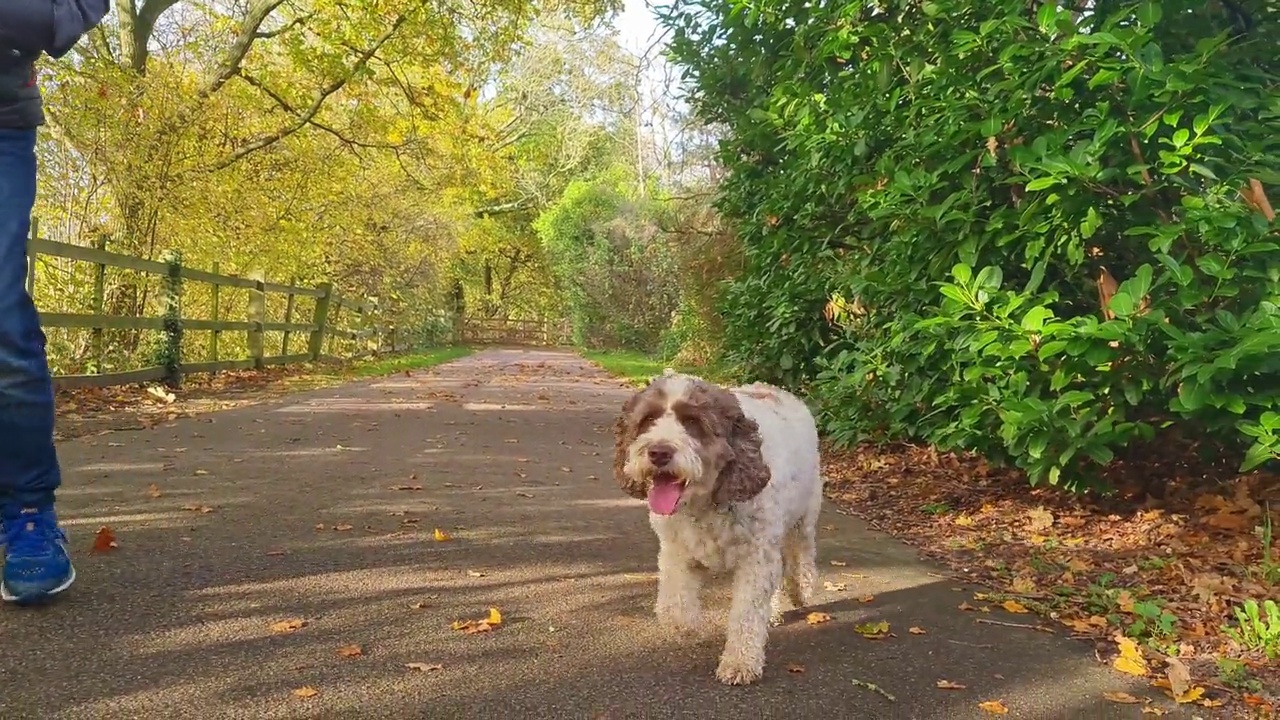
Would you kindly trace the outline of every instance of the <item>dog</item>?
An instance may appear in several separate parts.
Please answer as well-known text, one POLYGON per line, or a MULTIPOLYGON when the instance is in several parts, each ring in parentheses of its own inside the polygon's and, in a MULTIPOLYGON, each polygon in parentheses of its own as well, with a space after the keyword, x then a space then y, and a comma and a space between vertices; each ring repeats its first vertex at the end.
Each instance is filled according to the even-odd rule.
POLYGON ((786 390, 762 382, 730 388, 669 369, 625 401, 615 425, 614 477, 627 494, 648 502, 650 524, 659 541, 656 616, 661 624, 679 632, 700 629, 703 621, 699 592, 707 573, 732 572, 732 598, 725 644, 715 675, 726 685, 748 685, 762 678, 768 630, 782 621, 784 596, 796 610, 810 604, 816 577, 816 527, 823 496, 818 432, 813 415, 804 402, 786 390))

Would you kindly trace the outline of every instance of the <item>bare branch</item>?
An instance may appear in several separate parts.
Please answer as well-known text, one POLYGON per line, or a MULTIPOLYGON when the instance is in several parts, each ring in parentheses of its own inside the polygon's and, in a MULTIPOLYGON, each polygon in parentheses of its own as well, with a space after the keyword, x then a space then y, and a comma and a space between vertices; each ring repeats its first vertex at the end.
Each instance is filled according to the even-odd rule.
MULTIPOLYGON (((292 122, 276 131, 260 137, 239 148, 212 165, 212 169, 217 170, 226 168, 256 151, 267 148, 312 123, 329 97, 344 87, 351 78, 366 66, 372 56, 396 33, 406 20, 405 15, 399 15, 390 28, 381 35, 368 50, 362 53, 358 60, 344 73, 318 92, 311 105, 304 110, 292 122)), ((266 0, 278 4, 278 0, 266 0)))

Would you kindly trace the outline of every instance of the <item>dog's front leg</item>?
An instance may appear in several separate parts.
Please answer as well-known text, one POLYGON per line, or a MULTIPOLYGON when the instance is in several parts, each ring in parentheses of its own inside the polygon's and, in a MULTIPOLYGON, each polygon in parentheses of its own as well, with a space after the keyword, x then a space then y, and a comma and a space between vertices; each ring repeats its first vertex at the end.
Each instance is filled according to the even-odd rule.
POLYGON ((662 543, 658 554, 658 590, 655 611, 660 622, 674 629, 685 631, 698 629, 702 622, 700 595, 702 575, 691 559, 668 543, 662 543))
POLYGON ((728 622, 726 642, 716 675, 721 682, 733 685, 749 684, 759 679, 763 674, 765 649, 772 611, 771 601, 778 588, 782 573, 780 548, 771 545, 753 548, 734 572, 731 607, 728 622))

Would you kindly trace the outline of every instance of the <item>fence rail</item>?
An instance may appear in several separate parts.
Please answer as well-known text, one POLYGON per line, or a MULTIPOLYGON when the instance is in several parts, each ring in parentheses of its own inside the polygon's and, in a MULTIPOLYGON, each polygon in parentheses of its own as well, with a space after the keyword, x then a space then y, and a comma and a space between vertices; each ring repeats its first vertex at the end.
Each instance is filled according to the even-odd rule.
POLYGON ((492 345, 497 344, 554 346, 567 344, 569 340, 569 329, 567 323, 542 320, 526 320, 503 318, 485 318, 467 317, 462 320, 458 335, 462 344, 492 345))
POLYGON ((44 327, 92 330, 96 369, 102 368, 104 330, 154 330, 163 332, 162 364, 132 370, 54 376, 56 388, 99 387, 147 382, 178 383, 184 375, 263 367, 338 358, 354 359, 397 348, 395 326, 381 322, 377 299, 346 299, 328 281, 315 287, 268 282, 263 272, 252 272, 246 277, 219 273, 216 262, 212 272, 185 266, 176 252, 167 252, 163 261, 150 260, 91 247, 69 244, 39 237, 39 222, 33 217, 27 252, 26 290, 35 298, 36 264, 40 255, 94 264, 93 313, 39 312, 44 327), (116 267, 162 278, 161 317, 134 317, 105 314, 105 269, 116 267), (211 284, 212 318, 182 317, 183 281, 211 284), (249 293, 246 317, 233 319, 220 317, 220 288, 244 289, 249 293), (182 341, 184 331, 210 331, 209 358, 195 362, 185 362, 182 341), (219 341, 226 332, 244 332, 249 356, 226 359, 219 357, 219 341), (268 295, 285 295, 284 321, 270 321, 267 316, 268 295), (325 351, 338 339, 354 343, 354 350, 342 357, 325 351), (297 298, 313 299, 310 318, 297 318, 297 298), (283 333, 278 352, 267 348, 266 333, 283 333), (291 351, 291 341, 305 335, 305 351, 291 351))

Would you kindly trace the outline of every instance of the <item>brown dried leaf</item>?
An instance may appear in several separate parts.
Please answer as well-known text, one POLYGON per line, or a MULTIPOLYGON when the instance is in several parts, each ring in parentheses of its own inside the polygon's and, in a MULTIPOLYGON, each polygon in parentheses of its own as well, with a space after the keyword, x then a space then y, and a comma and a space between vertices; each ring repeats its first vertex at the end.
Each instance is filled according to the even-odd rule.
POLYGON ((429 672, 442 670, 443 666, 440 664, 432 664, 417 662, 405 663, 406 668, 411 670, 423 672, 429 672))
POLYGON ((951 690, 960 690, 967 689, 966 685, 946 680, 938 680, 936 683, 936 687, 940 689, 951 690))
POLYGON ((118 544, 114 534, 110 527, 106 526, 102 526, 96 533, 91 552, 98 553, 104 553, 112 550, 118 548, 118 544))
POLYGON ((362 656, 363 652, 361 646, 356 644, 352 644, 338 648, 337 652, 339 656, 347 658, 354 658, 362 656))
POLYGON ((990 714, 1001 715, 1007 714, 1009 712, 1007 707, 1000 701, 996 700, 980 702, 978 707, 990 714))
POLYGON ((297 697, 302 698, 310 698, 319 694, 319 691, 313 687, 309 686, 305 686, 294 690, 293 690, 292 694, 297 697))
POLYGON ((293 632, 306 626, 308 622, 300 618, 292 618, 274 623, 270 626, 270 630, 274 633, 280 634, 293 632))

